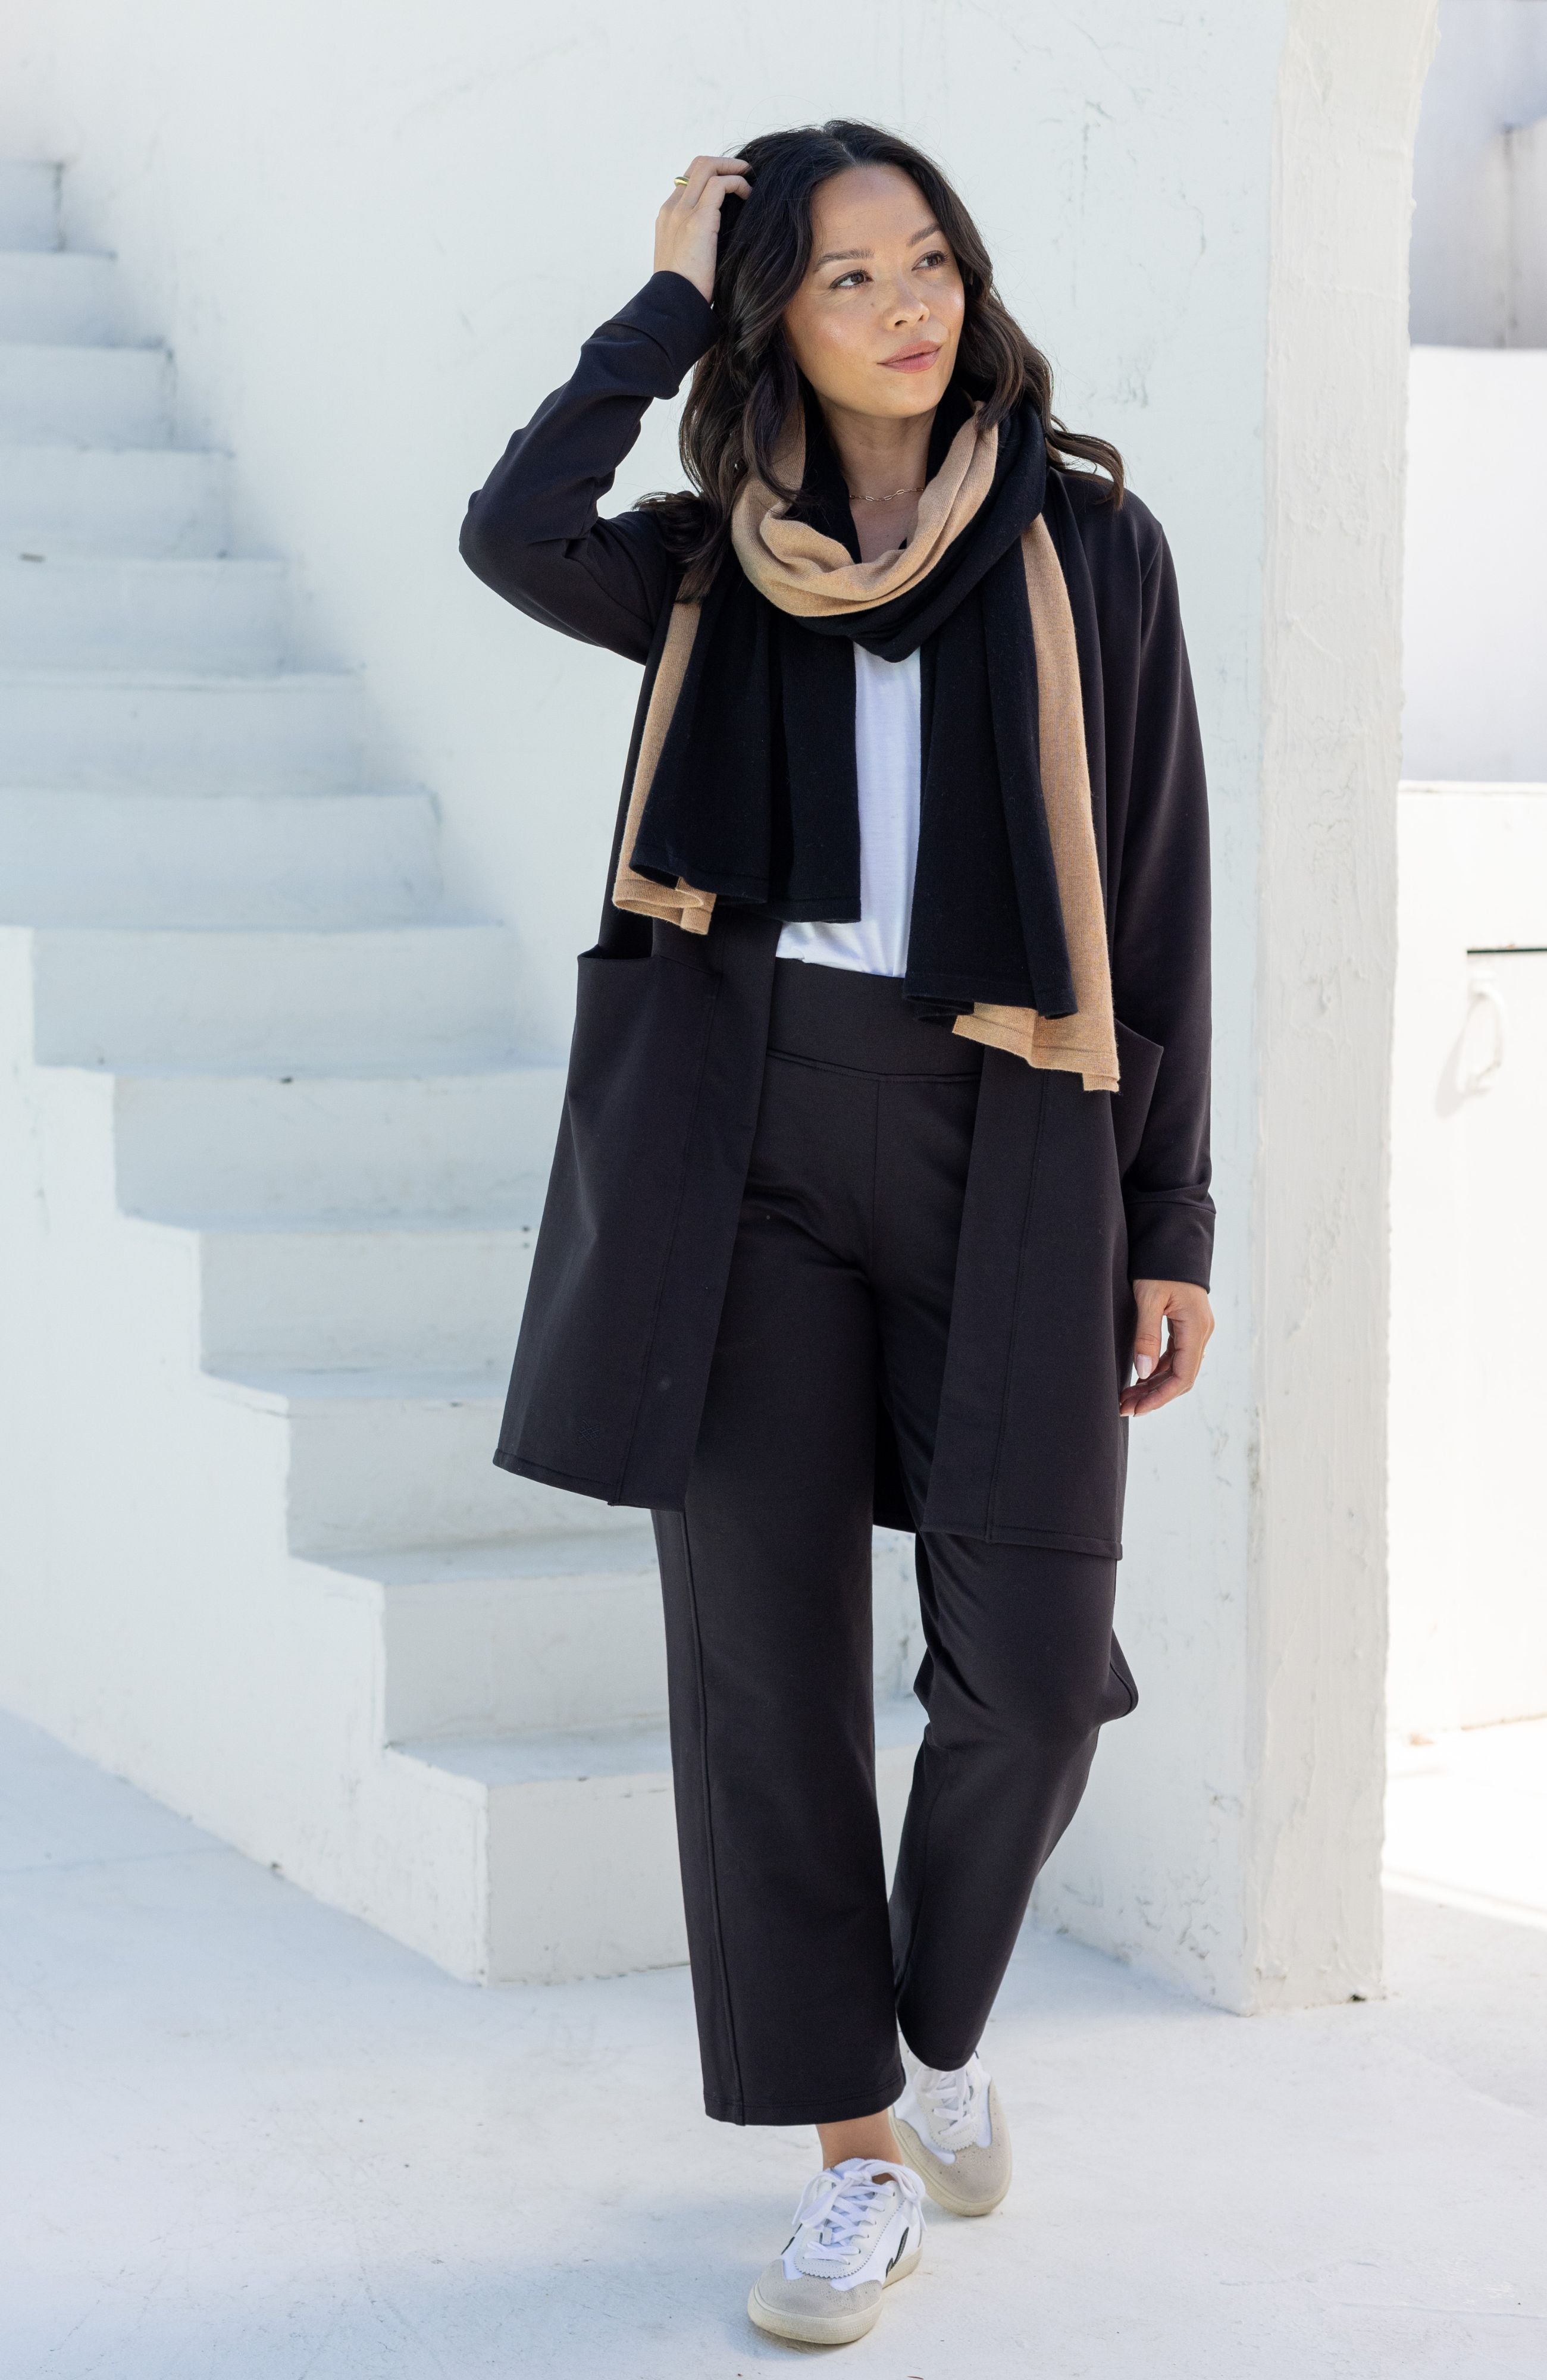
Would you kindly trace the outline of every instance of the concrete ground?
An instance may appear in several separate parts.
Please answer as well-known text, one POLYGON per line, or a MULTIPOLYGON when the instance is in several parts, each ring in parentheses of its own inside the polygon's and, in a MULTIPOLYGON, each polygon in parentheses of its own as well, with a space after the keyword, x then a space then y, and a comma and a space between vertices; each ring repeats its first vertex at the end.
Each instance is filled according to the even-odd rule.
MULTIPOLYGON (((809 2135, 716 2128, 700 2116, 687 1973, 546 1988, 470 1989, 284 1883, 15 1720, 0 1721, 0 2375, 11 2380, 471 2380, 499 2374, 527 2380, 739 2380, 798 2356, 751 2330, 742 2311, 750 2274, 772 2252, 812 2157, 809 2135)), ((1017 2180, 1002 2213, 978 2225, 935 2216, 924 2265, 843 2368, 892 2380, 1478 2380, 1547 2371, 1547 1725, 1494 1730, 1406 1754, 1394 1790, 1389 1998, 1248 2022, 1204 2010, 1063 1939, 1029 1933, 1010 1973, 986 2048, 1017 2129, 1017 2180)))

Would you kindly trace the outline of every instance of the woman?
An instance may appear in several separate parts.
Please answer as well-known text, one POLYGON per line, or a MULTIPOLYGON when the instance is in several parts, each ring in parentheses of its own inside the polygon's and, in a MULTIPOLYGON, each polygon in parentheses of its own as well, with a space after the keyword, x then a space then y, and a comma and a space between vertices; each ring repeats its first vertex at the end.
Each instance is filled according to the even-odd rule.
POLYGON ((822 2156, 786 2247, 752 2286, 751 2318, 783 2338, 833 2344, 862 2336, 920 2253, 920 2191, 958 2214, 988 2213, 1011 2175, 1005 2116, 977 2051, 1037 1873, 1078 1806, 1101 1726, 1137 1700, 1112 1628, 1127 1418, 1189 1390, 1212 1326, 1209 1309, 1207 839, 1200 756, 1169 554, 1111 447, 1055 422, 1047 366, 996 298, 983 243, 945 177, 906 141, 842 121, 694 161, 659 212, 652 280, 600 331, 471 502, 462 548, 475 572, 528 615, 646 665, 597 946, 583 957, 566 1102, 497 1460, 520 1475, 653 1512, 664 1597, 680 1852, 708 2113, 731 2123, 816 2124, 822 2156), (871 1519, 916 1532, 926 1718, 889 1906, 874 1796, 870 1591, 871 1519), (680 446, 694 492, 597 516, 648 405, 692 371, 680 446))

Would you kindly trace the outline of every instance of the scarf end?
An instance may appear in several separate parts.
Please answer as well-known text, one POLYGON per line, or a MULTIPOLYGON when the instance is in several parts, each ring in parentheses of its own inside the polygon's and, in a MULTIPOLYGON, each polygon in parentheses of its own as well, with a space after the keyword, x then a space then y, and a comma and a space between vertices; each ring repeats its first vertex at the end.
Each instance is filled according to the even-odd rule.
POLYGON ((657 883, 625 866, 619 868, 613 891, 613 905, 625 912, 662 919, 690 934, 706 935, 710 929, 716 895, 698 891, 680 879, 675 888, 657 883))
POLYGON ((1097 1034, 1094 1045, 1059 1028, 1078 1023, 1078 1019, 1046 1020, 1030 1009, 979 1003, 969 1014, 958 1015, 952 1029, 964 1038, 998 1048, 1037 1068, 1080 1074, 1084 1090, 1116 1093, 1121 1086, 1115 1041, 1097 1034))

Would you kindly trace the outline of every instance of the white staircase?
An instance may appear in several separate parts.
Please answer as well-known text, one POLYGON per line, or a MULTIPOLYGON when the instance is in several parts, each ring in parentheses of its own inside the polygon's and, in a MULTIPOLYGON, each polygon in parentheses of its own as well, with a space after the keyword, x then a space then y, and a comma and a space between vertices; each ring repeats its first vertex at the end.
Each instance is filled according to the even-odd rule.
MULTIPOLYGON (((56 168, 0 165, 0 1697, 308 1887, 474 1979, 548 1979, 669 1962, 685 1955, 672 1822, 657 1581, 643 1520, 498 1473, 490 1461, 563 1086, 517 1045, 517 953, 498 922, 453 913, 442 897, 434 799, 394 779, 357 679, 290 661, 283 561, 226 552, 225 457, 176 445, 172 361, 162 348, 120 343, 113 261, 60 249, 56 168)), ((918 1728, 902 1691, 914 1647, 905 1567, 893 1548, 877 1618, 883 1797, 894 1826, 918 1728)))

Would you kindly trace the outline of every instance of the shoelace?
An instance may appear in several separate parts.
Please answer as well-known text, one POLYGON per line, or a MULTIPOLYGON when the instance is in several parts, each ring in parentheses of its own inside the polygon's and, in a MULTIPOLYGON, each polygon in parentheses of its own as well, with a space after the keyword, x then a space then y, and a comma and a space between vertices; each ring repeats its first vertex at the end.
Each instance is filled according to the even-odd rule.
POLYGON ((834 2168, 824 2169, 808 2185, 797 2211, 796 2230, 805 2228, 809 2235, 802 2251, 802 2262, 809 2266, 842 2266, 862 2262, 895 2203, 888 2181, 895 2184, 906 2204, 916 2209, 921 2202, 921 2184, 910 2169, 886 2161, 850 2159, 834 2168), (877 2183, 871 2177, 881 2173, 889 2180, 877 2183))
POLYGON ((920 2068, 916 2085, 933 2119, 932 2128, 939 2144, 954 2151, 972 2143, 980 2128, 984 2079, 975 2061, 963 2069, 947 2071, 920 2068))

